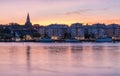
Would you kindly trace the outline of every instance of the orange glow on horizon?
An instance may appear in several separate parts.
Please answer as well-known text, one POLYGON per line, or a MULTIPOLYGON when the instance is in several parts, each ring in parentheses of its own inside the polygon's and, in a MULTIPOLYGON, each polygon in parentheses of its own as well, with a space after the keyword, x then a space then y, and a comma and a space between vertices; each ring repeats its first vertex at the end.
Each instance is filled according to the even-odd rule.
MULTIPOLYGON (((108 19, 103 19, 103 20, 100 18, 95 17, 85 18, 81 16, 82 17, 79 17, 75 15, 71 16, 67 17, 69 16, 62 16, 64 17, 59 16, 55 17, 56 16, 51 17, 38 19, 34 18, 31 18, 31 21, 33 25, 36 24, 42 25, 45 26, 52 24, 65 24, 69 26, 74 23, 81 23, 85 25, 87 24, 91 25, 97 23, 111 24, 116 23, 116 24, 120 24, 120 19, 115 19, 114 17, 112 21, 112 16, 111 19, 107 20, 108 19)), ((16 20, 14 19, 12 20, 17 22, 14 22, 13 23, 17 23, 21 25, 24 25, 25 24, 25 20, 23 17, 22 19, 18 19, 16 20)), ((1 23, 0 24, 6 24, 7 23, 8 24, 13 22, 10 22, 11 21, 7 20, 6 21, 10 21, 8 22, 6 22, 4 21, 6 20, 0 22, 3 22, 1 23)))
MULTIPOLYGON (((107 20, 105 21, 97 22, 83 21, 79 22, 81 21, 55 21, 57 22, 51 21, 32 21, 33 26, 34 24, 38 24, 43 26, 47 26, 51 24, 65 24, 69 26, 74 23, 82 23, 84 25, 89 24, 90 25, 98 23, 103 23, 107 25, 107 24, 111 24, 115 23, 116 24, 120 24, 120 21, 118 20, 107 20)), ((18 23, 16 22, 11 22, 7 23, 3 22, 5 23, 1 25, 5 25, 11 23, 18 23)), ((24 22, 21 22, 17 24, 24 25, 24 22)))
POLYGON ((69 26, 74 23, 82 23, 84 25, 89 24, 90 25, 98 23, 101 23, 106 24, 106 25, 115 23, 116 24, 120 24, 120 20, 104 20, 106 21, 101 20, 101 22, 92 21, 94 22, 90 21, 66 21, 62 20, 64 21, 55 21, 57 22, 51 21, 37 21, 33 22, 33 24, 37 24, 45 26, 52 24, 67 24, 69 26))

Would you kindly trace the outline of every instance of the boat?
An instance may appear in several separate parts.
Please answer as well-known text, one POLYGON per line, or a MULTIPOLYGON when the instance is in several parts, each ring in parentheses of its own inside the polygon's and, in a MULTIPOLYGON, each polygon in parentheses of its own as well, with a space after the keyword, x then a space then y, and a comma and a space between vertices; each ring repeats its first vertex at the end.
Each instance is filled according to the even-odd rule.
POLYGON ((104 38, 99 38, 94 41, 98 42, 112 42, 112 40, 113 42, 112 37, 102 37, 104 38))
POLYGON ((66 39, 65 42, 80 42, 80 40, 72 39, 66 39))
POLYGON ((44 38, 39 41, 41 42, 53 42, 55 40, 44 38))

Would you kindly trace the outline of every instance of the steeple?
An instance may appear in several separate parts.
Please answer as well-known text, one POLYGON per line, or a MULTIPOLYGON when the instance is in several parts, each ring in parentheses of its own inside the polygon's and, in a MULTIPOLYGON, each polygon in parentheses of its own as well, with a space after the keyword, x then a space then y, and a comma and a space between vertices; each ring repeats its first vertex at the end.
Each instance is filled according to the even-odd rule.
POLYGON ((27 20, 26 21, 30 22, 29 12, 27 15, 27 20))
POLYGON ((25 24, 26 27, 31 27, 32 25, 31 21, 30 23, 30 17, 28 12, 27 17, 25 24))

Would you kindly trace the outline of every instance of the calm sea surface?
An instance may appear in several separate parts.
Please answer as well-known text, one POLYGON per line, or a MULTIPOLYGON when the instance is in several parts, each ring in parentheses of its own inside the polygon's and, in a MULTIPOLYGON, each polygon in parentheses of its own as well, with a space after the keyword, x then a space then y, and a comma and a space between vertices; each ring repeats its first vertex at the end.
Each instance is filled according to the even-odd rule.
POLYGON ((0 43, 0 76, 120 76, 120 43, 0 43))

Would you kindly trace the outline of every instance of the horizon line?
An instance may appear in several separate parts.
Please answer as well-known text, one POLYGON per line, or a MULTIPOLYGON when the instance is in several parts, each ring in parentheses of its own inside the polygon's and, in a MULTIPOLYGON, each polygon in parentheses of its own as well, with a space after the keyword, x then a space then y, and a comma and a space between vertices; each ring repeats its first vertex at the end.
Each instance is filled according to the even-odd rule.
MULTIPOLYGON (((83 25, 88 25, 101 24, 109 25, 112 24, 116 24, 120 25, 120 23, 104 23, 100 22, 94 23, 84 23, 78 22, 74 22, 69 24, 63 23, 51 23, 43 25, 44 24, 36 23, 32 23, 32 26, 37 25, 43 26, 47 26, 53 24, 61 24, 70 26, 71 25, 75 23, 79 23, 83 25)), ((0 25, 9 25, 13 23, 14 24, 18 24, 22 26, 22 25, 26 25, 22 23, 13 22, 9 22, 11 23, 1 24, 0 22, 0 25)))

